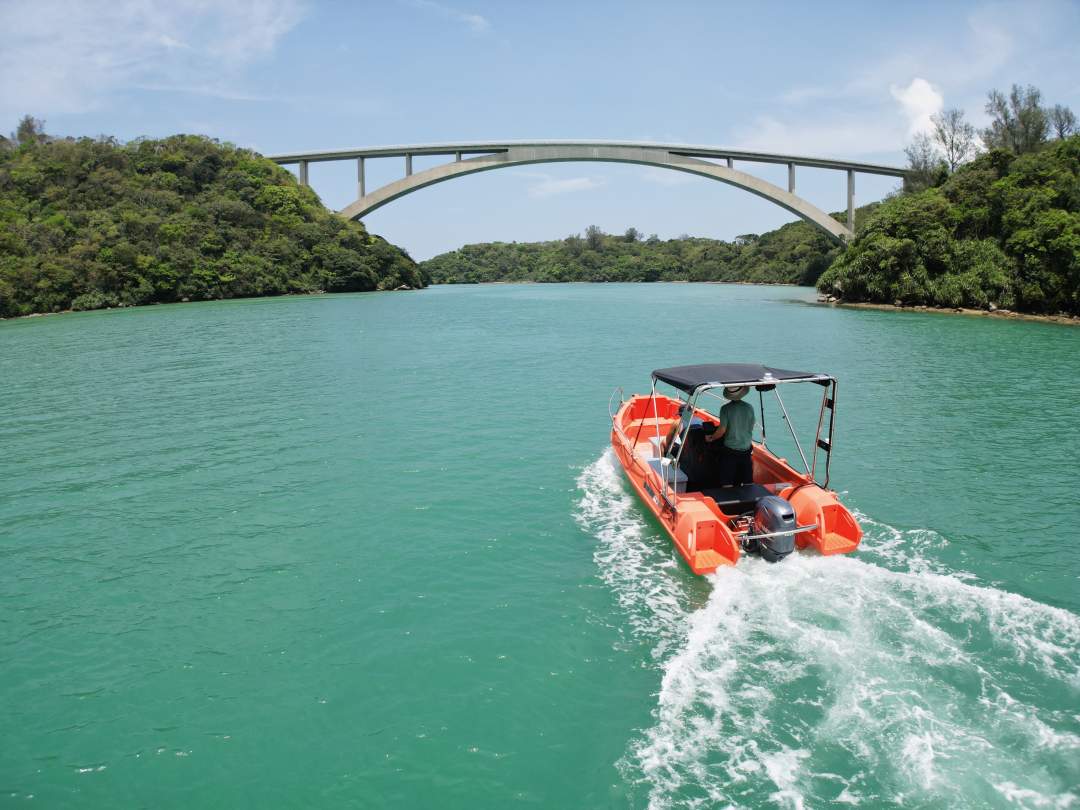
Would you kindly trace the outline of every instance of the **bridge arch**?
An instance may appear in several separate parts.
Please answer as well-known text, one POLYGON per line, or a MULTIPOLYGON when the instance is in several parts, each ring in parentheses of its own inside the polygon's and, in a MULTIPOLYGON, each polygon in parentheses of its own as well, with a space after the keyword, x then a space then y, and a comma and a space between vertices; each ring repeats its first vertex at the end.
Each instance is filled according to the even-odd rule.
POLYGON ((896 167, 828 159, 799 157, 701 147, 619 142, 567 142, 549 141, 530 143, 453 144, 406 147, 387 147, 346 151, 273 156, 273 160, 281 164, 299 163, 300 182, 306 184, 308 163, 356 158, 358 162, 358 198, 338 213, 348 219, 359 219, 401 197, 429 186, 461 176, 508 167, 555 162, 613 162, 658 167, 706 177, 747 191, 776 204, 815 226, 839 243, 844 244, 853 236, 854 194, 854 172, 904 177, 904 170, 896 167), (848 226, 794 193, 796 165, 847 171, 848 185, 848 226), (405 176, 366 194, 364 179, 364 159, 405 156, 405 176), (788 190, 733 167, 733 159, 788 165, 788 190), (453 155, 454 161, 412 173, 413 155, 453 155), (726 166, 704 158, 726 158, 726 166))

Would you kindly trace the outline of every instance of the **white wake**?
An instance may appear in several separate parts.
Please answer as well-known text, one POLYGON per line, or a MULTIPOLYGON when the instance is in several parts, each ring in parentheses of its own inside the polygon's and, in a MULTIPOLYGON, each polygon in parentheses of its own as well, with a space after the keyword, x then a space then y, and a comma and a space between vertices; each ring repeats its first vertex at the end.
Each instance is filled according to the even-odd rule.
POLYGON ((631 633, 651 644, 660 682, 654 724, 632 739, 620 768, 626 778, 641 785, 651 807, 886 805, 973 807, 1070 807, 1080 802, 1080 619, 1074 614, 937 570, 917 550, 945 541, 931 532, 903 533, 860 516, 867 534, 858 556, 825 558, 798 554, 775 566, 750 558, 711 577, 712 589, 702 607, 693 605, 693 576, 679 568, 667 538, 646 523, 609 450, 579 476, 578 522, 596 541, 595 560, 627 616, 631 633))

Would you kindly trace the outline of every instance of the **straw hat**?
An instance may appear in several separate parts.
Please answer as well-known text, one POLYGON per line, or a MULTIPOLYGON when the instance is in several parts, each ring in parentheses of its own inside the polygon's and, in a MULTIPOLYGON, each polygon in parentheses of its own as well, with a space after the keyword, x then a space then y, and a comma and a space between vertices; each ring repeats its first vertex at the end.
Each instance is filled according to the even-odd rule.
POLYGON ((749 386, 730 386, 723 389, 723 397, 731 401, 740 401, 749 391, 749 386))

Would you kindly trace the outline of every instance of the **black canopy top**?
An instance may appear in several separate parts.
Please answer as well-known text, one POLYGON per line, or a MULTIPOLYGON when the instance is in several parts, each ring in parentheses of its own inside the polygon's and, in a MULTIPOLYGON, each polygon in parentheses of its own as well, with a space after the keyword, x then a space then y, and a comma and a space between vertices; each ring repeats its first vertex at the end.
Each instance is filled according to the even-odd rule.
POLYGON ((775 382, 808 379, 830 379, 828 375, 774 368, 761 365, 732 363, 734 364, 707 364, 691 365, 659 369, 652 372, 653 378, 686 392, 691 393, 704 385, 716 385, 769 384, 775 382))

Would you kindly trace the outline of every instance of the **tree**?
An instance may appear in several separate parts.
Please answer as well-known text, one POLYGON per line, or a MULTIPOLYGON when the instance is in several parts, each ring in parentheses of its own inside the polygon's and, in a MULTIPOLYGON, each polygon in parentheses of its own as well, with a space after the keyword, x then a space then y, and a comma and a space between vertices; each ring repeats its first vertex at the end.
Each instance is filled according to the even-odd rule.
POLYGON ((127 306, 156 302, 333 290, 367 290, 426 286, 428 276, 402 251, 325 209, 311 190, 299 187, 290 173, 254 153, 189 135, 123 145, 111 138, 44 139, 42 123, 27 116, 13 137, 21 145, 0 155, 0 317, 73 309, 127 306))
POLYGON ((865 221, 861 231, 819 280, 819 288, 848 300, 960 307, 1003 308, 1032 312, 1080 314, 1080 205, 1075 190, 1080 182, 1080 135, 1048 143, 1045 148, 1018 157, 998 148, 979 156, 948 178, 941 188, 893 197, 881 203, 865 221))
POLYGON ((934 126, 933 137, 941 148, 950 172, 955 171, 958 166, 975 154, 975 127, 964 120, 963 110, 952 108, 933 115, 931 119, 934 126))
POLYGON ((799 220, 762 235, 746 234, 739 237, 741 244, 698 237, 664 240, 655 235, 643 241, 627 242, 621 236, 604 235, 602 251, 586 249, 584 238, 574 238, 537 243, 471 245, 426 261, 423 267, 437 283, 468 283, 488 281, 523 281, 554 282, 741 281, 812 285, 841 250, 811 224, 799 220), (571 247, 580 242, 580 251, 571 247))
POLYGON ((598 226, 590 225, 585 230, 585 238, 587 245, 590 249, 598 251, 602 248, 604 233, 598 226))
POLYGON ((1069 107, 1058 104, 1047 111, 1050 127, 1058 139, 1064 139, 1077 131, 1077 121, 1076 117, 1069 107))
POLYGON ((1038 150, 1046 140, 1049 128, 1047 112, 1041 107, 1041 92, 1031 84, 1024 88, 1014 84, 1007 99, 999 90, 990 90, 985 108, 986 113, 991 116, 991 125, 982 132, 983 143, 988 149, 997 148, 1006 149, 1018 155, 1038 150))
POLYGON ((937 179, 945 165, 935 146, 933 139, 927 133, 918 133, 904 151, 909 162, 907 175, 905 179, 905 190, 913 192, 922 191, 935 185, 937 179))
POLYGON ((624 241, 631 243, 641 241, 642 235, 635 227, 629 227, 624 234, 624 241))
POLYGON ((18 145, 37 144, 46 142, 48 138, 44 131, 44 121, 40 119, 36 119, 27 113, 20 121, 15 131, 11 134, 10 139, 18 145))

